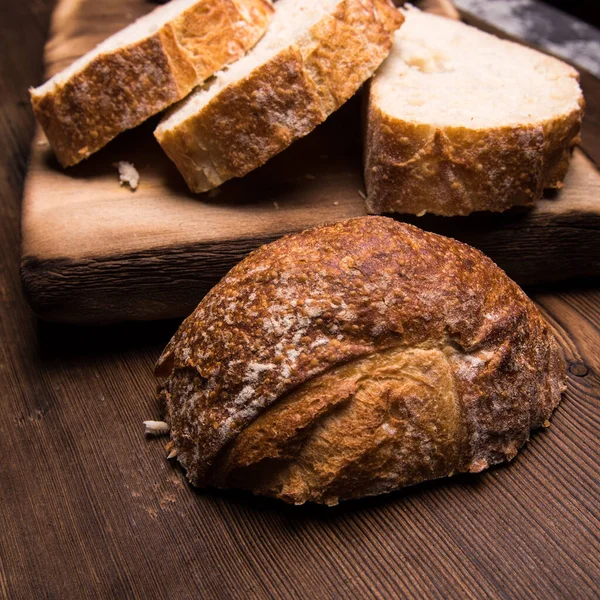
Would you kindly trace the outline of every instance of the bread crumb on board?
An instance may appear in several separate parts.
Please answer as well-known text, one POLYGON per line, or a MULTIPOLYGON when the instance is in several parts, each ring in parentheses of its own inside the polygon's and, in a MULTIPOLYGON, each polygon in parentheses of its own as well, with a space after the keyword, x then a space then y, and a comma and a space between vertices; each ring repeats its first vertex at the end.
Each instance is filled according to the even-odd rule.
POLYGON ((119 173, 119 181, 121 186, 128 185, 133 192, 138 188, 140 179, 139 173, 132 163, 125 161, 120 161, 114 164, 118 169, 119 173))
POLYGON ((169 433, 170 429, 169 425, 163 421, 157 421, 149 420, 143 422, 145 429, 145 435, 160 436, 166 435, 169 433))

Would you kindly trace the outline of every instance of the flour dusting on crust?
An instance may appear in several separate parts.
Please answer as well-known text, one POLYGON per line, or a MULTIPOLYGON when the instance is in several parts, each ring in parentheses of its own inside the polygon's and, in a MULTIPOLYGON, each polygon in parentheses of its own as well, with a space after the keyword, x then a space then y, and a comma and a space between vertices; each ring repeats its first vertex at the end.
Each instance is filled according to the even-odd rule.
POLYGON ((453 374, 455 390, 467 428, 460 470, 467 471, 480 465, 501 463, 528 439, 530 429, 543 425, 559 401, 565 374, 556 342, 536 307, 506 275, 480 252, 461 243, 383 217, 363 217, 287 236, 259 249, 235 267, 206 296, 172 339, 156 365, 173 441, 190 480, 200 486, 211 482, 211 469, 219 456, 255 419, 259 423, 268 410, 292 392, 339 365, 396 349, 443 353, 453 374))

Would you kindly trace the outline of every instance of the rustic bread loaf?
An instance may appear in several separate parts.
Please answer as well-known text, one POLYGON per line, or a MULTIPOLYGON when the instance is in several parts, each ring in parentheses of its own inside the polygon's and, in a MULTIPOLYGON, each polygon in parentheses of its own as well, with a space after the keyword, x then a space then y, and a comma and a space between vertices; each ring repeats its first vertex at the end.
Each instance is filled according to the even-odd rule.
POLYGON ((134 127, 189 94, 191 90, 225 65, 237 60, 260 39, 267 27, 273 12, 270 0, 172 0, 111 37, 38 88, 31 90, 32 103, 37 118, 62 165, 67 166, 76 164, 101 148, 121 132, 134 127))
POLYGON ((476 472, 514 457, 532 430, 546 424, 564 389, 565 371, 557 344, 538 310, 514 282, 479 251, 460 243, 384 217, 363 217, 285 237, 252 253, 236 267, 206 296, 169 343, 156 366, 172 439, 171 448, 196 486, 238 487, 299 504, 307 501, 334 504, 341 500, 376 494, 459 472, 476 472))
POLYGON ((220 73, 205 86, 172 110, 156 129, 155 135, 164 150, 175 163, 193 192, 202 192, 218 186, 230 178, 243 176, 311 131, 350 97, 381 63, 391 48, 394 30, 402 23, 402 15, 386 0, 278 0, 273 21, 263 39, 244 58, 220 73))
POLYGON ((531 205, 542 196, 543 188, 560 188, 567 171, 572 148, 578 142, 583 109, 583 99, 576 70, 561 61, 515 43, 502 40, 459 22, 428 14, 413 8, 404 11, 406 22, 397 34, 394 49, 373 78, 368 99, 365 150, 365 173, 368 212, 376 214, 393 212, 417 214, 462 215, 481 210, 502 211, 514 205, 531 205))

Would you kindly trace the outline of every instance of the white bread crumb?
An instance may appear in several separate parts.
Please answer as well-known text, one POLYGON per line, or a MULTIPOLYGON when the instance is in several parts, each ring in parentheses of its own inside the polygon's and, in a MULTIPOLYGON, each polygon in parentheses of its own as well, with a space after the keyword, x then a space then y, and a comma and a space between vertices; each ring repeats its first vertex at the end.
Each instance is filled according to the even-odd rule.
POLYGON ((128 185, 133 191, 137 189, 140 179, 139 173, 132 163, 125 161, 120 161, 114 165, 118 168, 119 174, 119 181, 121 186, 128 185))
POLYGON ((150 421, 144 421, 143 423, 145 427, 145 434, 147 435, 160 436, 168 434, 170 430, 169 426, 166 422, 149 420, 150 421))

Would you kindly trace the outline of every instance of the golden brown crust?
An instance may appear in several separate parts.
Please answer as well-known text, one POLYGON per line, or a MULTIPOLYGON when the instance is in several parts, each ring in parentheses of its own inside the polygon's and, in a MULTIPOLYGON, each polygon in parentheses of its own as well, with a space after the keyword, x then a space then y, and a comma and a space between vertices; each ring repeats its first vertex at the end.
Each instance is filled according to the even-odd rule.
POLYGON ((544 424, 559 401, 564 382, 564 368, 557 344, 536 307, 514 283, 483 254, 463 244, 383 217, 363 217, 289 236, 261 248, 237 265, 204 299, 171 340, 156 366, 171 433, 179 459, 194 485, 238 486, 298 503, 309 501, 333 503, 343 499, 378 493, 459 471, 478 471, 513 457, 529 436, 529 431, 544 424))
POLYGON ((243 176, 286 148, 295 140, 306 135, 344 103, 375 70, 389 53, 393 39, 393 33, 405 19, 387 0, 340 0, 334 12, 314 25, 307 34, 252 71, 248 77, 229 85, 200 110, 177 125, 169 128, 159 127, 155 134, 161 146, 178 167, 193 192, 204 192, 231 178, 243 176))
POLYGON ((439 127, 408 122, 385 113, 379 108, 376 97, 370 92, 368 101, 365 149, 365 179, 367 194, 367 211, 372 214, 405 213, 420 215, 427 213, 447 216, 466 215, 480 210, 503 211, 515 205, 531 206, 541 198, 544 189, 561 187, 567 171, 573 147, 578 143, 584 104, 581 96, 579 109, 536 125, 509 126, 484 129, 470 129, 463 127, 439 127))
POLYGON ((99 56, 66 81, 47 93, 31 90, 32 103, 36 116, 56 154, 59 161, 64 167, 76 164, 101 148, 121 132, 134 127, 187 95, 192 89, 219 69, 239 58, 261 38, 274 11, 269 0, 200 0, 148 37, 99 56), (237 25, 242 19, 247 24, 242 28, 237 25))

